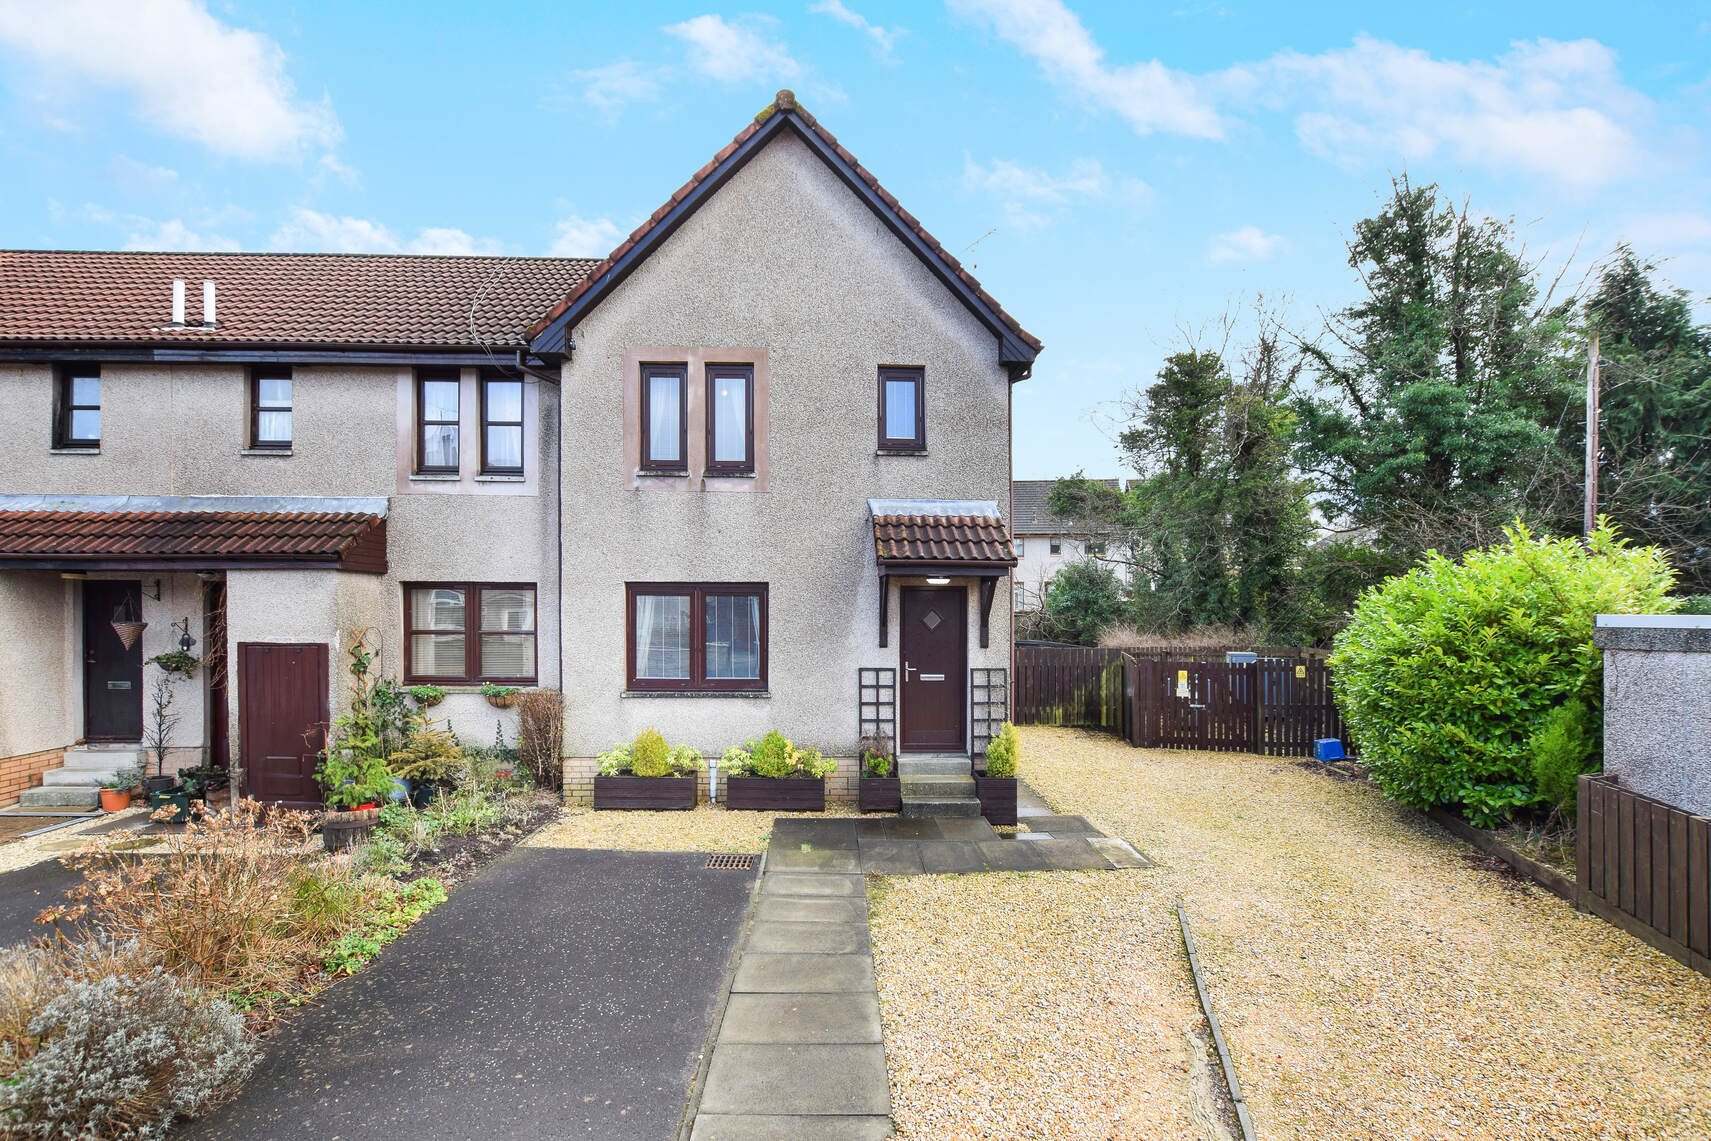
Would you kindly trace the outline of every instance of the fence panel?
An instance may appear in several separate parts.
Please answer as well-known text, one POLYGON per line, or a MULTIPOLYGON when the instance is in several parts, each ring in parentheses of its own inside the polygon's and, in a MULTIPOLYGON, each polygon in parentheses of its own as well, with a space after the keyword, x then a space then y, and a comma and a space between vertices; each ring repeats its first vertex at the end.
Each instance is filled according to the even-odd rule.
POLYGON ((1614 922, 1645 929, 1634 932, 1687 964, 1703 971, 1711 967, 1711 818, 1694 815, 1624 788, 1604 773, 1580 777, 1576 854, 1576 879, 1583 904, 1614 922))
POLYGON ((1125 734, 1127 684, 1122 651, 1101 648, 1020 646, 1016 647, 1016 672, 1014 692, 1014 714, 1016 723, 1101 728, 1120 734, 1125 734))

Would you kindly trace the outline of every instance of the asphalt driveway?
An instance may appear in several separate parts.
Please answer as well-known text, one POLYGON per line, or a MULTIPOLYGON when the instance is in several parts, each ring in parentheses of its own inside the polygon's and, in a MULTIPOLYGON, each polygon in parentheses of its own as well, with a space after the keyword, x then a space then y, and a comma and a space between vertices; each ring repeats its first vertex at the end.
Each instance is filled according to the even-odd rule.
POLYGON ((45 908, 66 902, 66 892, 82 880, 82 874, 64 867, 55 859, 51 859, 0 875, 0 947, 8 946, 51 933, 51 929, 35 924, 35 919, 45 908))
POLYGON ((754 872, 705 869, 705 855, 519 848, 464 886, 358 975, 333 985, 270 1042, 261 1065, 238 1099, 180 1134, 201 1141, 305 1136, 360 1141, 431 1141, 488 1137, 665 1141, 675 1135, 712 1017, 722 974, 743 922, 754 872))

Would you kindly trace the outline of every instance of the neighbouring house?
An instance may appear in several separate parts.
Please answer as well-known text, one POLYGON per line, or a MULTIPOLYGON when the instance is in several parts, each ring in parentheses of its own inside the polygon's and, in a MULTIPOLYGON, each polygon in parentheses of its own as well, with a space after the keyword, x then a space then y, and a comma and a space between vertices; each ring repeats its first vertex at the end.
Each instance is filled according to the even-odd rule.
MULTIPOLYGON (((1124 582, 1129 580, 1129 565, 1121 560, 1126 548, 1112 538, 1112 533, 1051 513, 1048 499, 1057 480, 1017 480, 1012 483, 1012 529, 1018 562, 1015 572, 1015 608, 1018 613, 1032 613, 1041 609, 1051 581, 1064 565, 1087 557, 1102 559, 1124 582)), ((1115 479, 1089 481, 1119 491, 1122 481, 1115 479)))
POLYGON ((229 764, 244 790, 269 801, 314 803, 316 755, 343 698, 349 633, 366 629, 384 674, 449 691, 436 710, 471 744, 516 736, 515 716, 483 701, 482 683, 559 688, 566 694, 568 794, 587 795, 597 752, 650 726, 713 755, 772 726, 841 760, 832 795, 852 795, 858 735, 884 728, 905 751, 977 751, 1006 714, 1011 645, 1010 395, 1041 347, 788 92, 784 92, 605 259, 348 255, 0 252, 0 444, 0 798, 75 799, 148 740, 159 667, 149 660, 188 639, 203 668, 169 685, 178 719, 166 765, 229 764))

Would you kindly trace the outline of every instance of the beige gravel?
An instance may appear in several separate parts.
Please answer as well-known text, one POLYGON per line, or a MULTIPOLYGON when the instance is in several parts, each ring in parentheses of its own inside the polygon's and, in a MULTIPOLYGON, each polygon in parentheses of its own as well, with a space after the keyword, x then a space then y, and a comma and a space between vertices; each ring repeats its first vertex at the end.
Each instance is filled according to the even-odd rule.
POLYGON ((1332 781, 1289 759, 1131 749, 1107 735, 1037 728, 1024 730, 1023 776, 1059 810, 1077 812, 1162 861, 1157 871, 885 880, 876 890, 874 931, 899 1127, 904 1137, 1199 1137, 1187 1114, 1189 1047, 1176 1034, 1193 1002, 1170 907, 1179 892, 1189 911, 1217 1007, 1262 1139, 1342 1138, 1703 1138, 1711 1136, 1711 981, 1548 894, 1490 869, 1468 848, 1363 782, 1332 781))
POLYGON ((525 846, 620 850, 760 853, 767 847, 774 819, 792 816, 820 817, 860 815, 855 806, 831 803, 823 813, 779 813, 729 810, 703 803, 691 811, 595 811, 590 808, 566 806, 555 820, 524 842, 525 846))
MULTIPOLYGON (((0 845, 0 873, 16 870, 56 858, 77 847, 79 843, 68 843, 86 832, 95 825, 120 817, 130 819, 132 828, 147 824, 149 809, 139 806, 118 813, 101 816, 36 836, 22 838, 0 845)), ((54 821, 50 818, 41 818, 41 826, 46 827, 54 821)))

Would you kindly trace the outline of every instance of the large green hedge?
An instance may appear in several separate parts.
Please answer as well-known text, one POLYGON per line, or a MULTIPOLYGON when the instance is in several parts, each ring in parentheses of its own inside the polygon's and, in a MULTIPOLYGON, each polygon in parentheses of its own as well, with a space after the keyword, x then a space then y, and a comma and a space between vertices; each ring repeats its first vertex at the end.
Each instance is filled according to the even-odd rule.
POLYGON ((1331 657, 1338 706, 1368 768, 1387 796, 1415 807, 1456 806, 1475 822, 1488 826, 1540 801, 1528 741, 1552 708, 1576 698, 1597 711, 1602 703, 1601 655, 1593 644, 1594 617, 1600 613, 1668 613, 1678 604, 1667 595, 1674 577, 1661 550, 1628 546, 1607 526, 1587 540, 1539 538, 1517 525, 1503 544, 1470 553, 1457 563, 1432 552, 1417 568, 1364 592, 1331 657))

